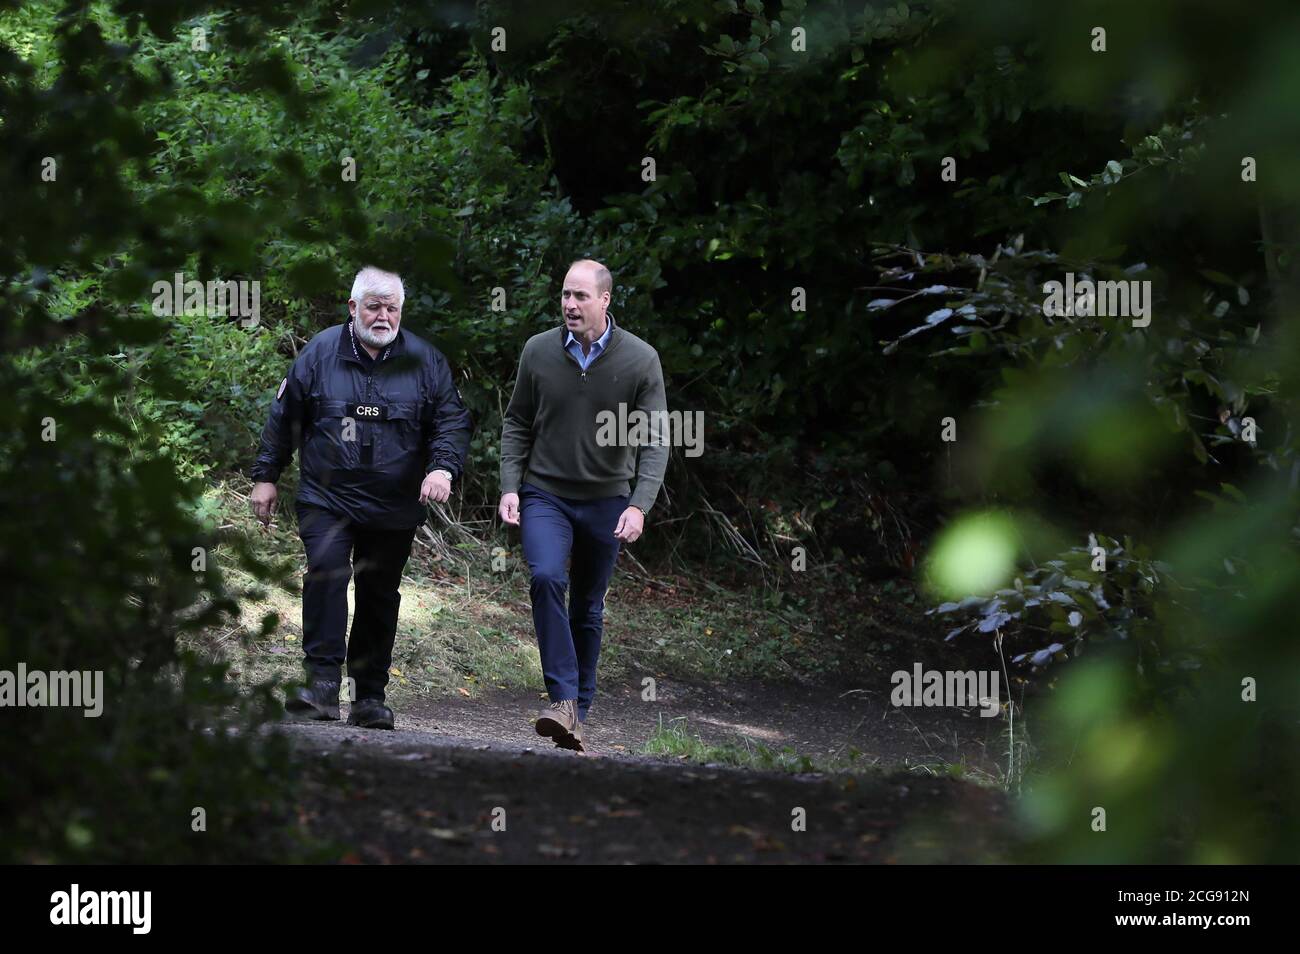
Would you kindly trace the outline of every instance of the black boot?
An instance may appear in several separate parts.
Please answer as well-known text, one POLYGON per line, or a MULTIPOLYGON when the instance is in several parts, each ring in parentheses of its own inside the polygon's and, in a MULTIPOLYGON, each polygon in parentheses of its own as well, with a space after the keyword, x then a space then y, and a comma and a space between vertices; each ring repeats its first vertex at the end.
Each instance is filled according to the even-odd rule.
POLYGON ((394 712, 382 700, 374 699, 360 699, 351 705, 347 724, 367 728, 392 730, 394 726, 394 712))
POLYGON ((285 705, 286 711, 298 719, 336 721, 340 718, 339 698, 340 681, 334 680, 312 680, 305 686, 300 686, 290 691, 287 695, 285 705))

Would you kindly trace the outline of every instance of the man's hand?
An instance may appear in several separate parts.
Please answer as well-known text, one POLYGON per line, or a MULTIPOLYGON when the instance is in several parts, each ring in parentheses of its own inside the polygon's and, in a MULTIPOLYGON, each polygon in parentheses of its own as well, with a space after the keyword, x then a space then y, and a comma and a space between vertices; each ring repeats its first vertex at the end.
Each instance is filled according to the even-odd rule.
POLYGON ((501 496, 498 513, 503 523, 514 526, 520 526, 519 501, 518 493, 506 493, 501 496))
POLYGON ((278 497, 278 491, 275 483, 267 482, 255 482, 250 497, 250 501, 254 514, 264 527, 269 525, 278 497))
POLYGON ((621 515, 613 535, 618 539, 629 543, 633 542, 641 536, 644 526, 644 515, 640 509, 634 506, 629 506, 621 515))
POLYGON ((433 471, 427 475, 422 484, 419 498, 420 504, 425 504, 430 500, 441 503, 447 501, 451 493, 451 483, 441 471, 433 471))

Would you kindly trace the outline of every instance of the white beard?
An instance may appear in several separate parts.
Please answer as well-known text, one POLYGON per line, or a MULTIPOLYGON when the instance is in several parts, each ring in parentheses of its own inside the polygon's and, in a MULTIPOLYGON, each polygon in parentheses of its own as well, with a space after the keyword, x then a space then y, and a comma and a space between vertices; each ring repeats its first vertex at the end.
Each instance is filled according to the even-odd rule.
POLYGON ((352 321, 354 333, 360 341, 373 348, 383 348, 393 341, 397 332, 391 328, 386 332, 375 332, 372 327, 367 329, 359 317, 352 321))

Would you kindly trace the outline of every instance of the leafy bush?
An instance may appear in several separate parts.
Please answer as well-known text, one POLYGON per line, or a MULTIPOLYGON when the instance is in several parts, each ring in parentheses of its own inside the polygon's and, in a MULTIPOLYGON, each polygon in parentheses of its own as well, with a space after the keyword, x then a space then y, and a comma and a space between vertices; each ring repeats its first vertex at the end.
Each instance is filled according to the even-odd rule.
POLYGON ((1011 645, 1039 644, 1040 648, 1016 653, 1009 662, 1037 673, 1057 662, 1082 655, 1090 644, 1122 644, 1140 676, 1155 682, 1185 684, 1180 674, 1199 665, 1201 661, 1185 653, 1172 654, 1164 639, 1165 627, 1158 615, 1157 590, 1164 599, 1194 597, 1192 589, 1178 585, 1168 565, 1152 557, 1148 548, 1135 548, 1131 540, 1119 541, 1100 535, 1089 535, 1088 545, 1068 549, 1057 557, 1015 575, 1012 586, 1000 589, 988 596, 968 596, 959 601, 943 603, 927 613, 965 621, 948 632, 946 639, 1008 632, 1011 645))

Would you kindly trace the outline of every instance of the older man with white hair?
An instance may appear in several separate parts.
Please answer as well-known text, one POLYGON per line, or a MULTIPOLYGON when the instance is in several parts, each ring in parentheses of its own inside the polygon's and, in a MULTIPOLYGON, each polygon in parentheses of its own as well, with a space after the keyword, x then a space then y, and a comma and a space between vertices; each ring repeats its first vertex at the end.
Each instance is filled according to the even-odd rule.
POLYGON ((391 730, 394 718, 385 698, 400 602, 399 585, 417 527, 425 520, 427 501, 446 501, 464 466, 472 429, 471 417, 455 387, 448 361, 434 346, 400 327, 405 290, 399 275, 368 266, 356 275, 348 303, 349 321, 320 332, 302 349, 275 395, 253 471, 252 508, 264 525, 269 524, 277 499, 276 482, 299 446, 301 477, 295 512, 308 563, 303 589, 303 644, 307 684, 288 694, 286 709, 298 718, 338 719, 343 662, 354 685, 348 724, 391 730), (355 571, 355 607, 350 638, 346 638, 348 584, 355 571))

